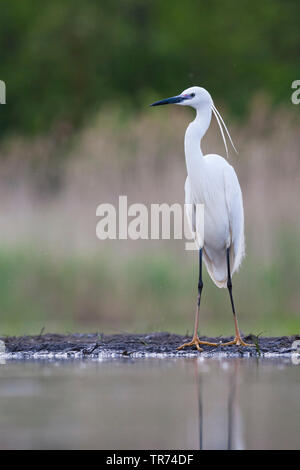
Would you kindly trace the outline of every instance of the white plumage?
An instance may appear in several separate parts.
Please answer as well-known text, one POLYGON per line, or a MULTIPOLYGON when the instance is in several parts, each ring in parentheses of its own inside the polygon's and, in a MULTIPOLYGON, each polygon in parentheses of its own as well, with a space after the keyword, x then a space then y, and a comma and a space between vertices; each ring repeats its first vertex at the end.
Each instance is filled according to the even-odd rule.
POLYGON ((185 185, 185 199, 189 223, 199 249, 199 270, 198 297, 195 321, 194 334, 191 342, 185 343, 177 349, 195 345, 201 352, 200 344, 214 346, 218 344, 205 341, 201 341, 198 336, 199 309, 203 285, 202 278, 202 256, 211 279, 219 288, 228 287, 235 324, 235 339, 222 345, 229 345, 233 344, 245 346, 254 346, 243 341, 239 331, 232 293, 232 285, 231 276, 239 267, 243 258, 245 250, 244 235, 244 218, 242 192, 234 168, 221 156, 214 154, 203 155, 201 148, 201 141, 210 125, 212 113, 215 115, 225 146, 227 157, 228 152, 225 134, 229 137, 231 144, 235 148, 227 128, 210 95, 203 87, 192 87, 185 90, 179 95, 153 103, 152 106, 163 105, 171 103, 193 107, 196 111, 196 117, 188 126, 185 135, 185 154, 187 173, 187 177, 185 185), (202 227, 198 226, 196 205, 204 204, 204 237, 202 227))
POLYGON ((195 233, 198 247, 203 249, 204 262, 211 278, 218 287, 227 287, 227 267, 225 254, 226 248, 230 248, 231 275, 237 270, 244 256, 244 220, 242 195, 239 183, 234 169, 221 156, 210 154, 198 157, 203 159, 200 178, 199 176, 197 185, 194 176, 188 176, 185 185, 185 201, 188 208, 193 207, 194 211, 186 210, 191 229, 195 233), (201 238, 197 234, 195 204, 204 203, 204 244, 197 241, 201 238))
MULTIPOLYGON (((208 92, 202 88, 194 87, 184 90, 183 94, 196 94, 189 104, 189 100, 179 103, 193 106, 197 112, 196 119, 189 124, 185 136, 185 153, 187 170, 188 174, 185 185, 185 201, 189 208, 191 204, 194 210, 187 210, 187 216, 193 233, 195 233, 199 248, 203 248, 203 256, 208 273, 215 284, 219 287, 227 287, 227 276, 226 249, 230 247, 231 275, 237 270, 244 256, 244 219, 242 193, 234 168, 221 156, 214 154, 203 155, 201 149, 201 140, 210 124, 212 111, 214 111, 212 99, 208 92), (195 208, 195 204, 204 204, 204 245, 197 234, 195 208)), ((223 132, 222 134, 225 144, 225 137, 223 132)))

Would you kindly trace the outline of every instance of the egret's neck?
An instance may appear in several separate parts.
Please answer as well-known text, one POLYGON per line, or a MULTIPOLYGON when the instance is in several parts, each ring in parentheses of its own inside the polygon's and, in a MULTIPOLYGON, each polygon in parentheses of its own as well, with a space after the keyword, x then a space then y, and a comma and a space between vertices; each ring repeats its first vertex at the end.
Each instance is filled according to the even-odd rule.
POLYGON ((186 162, 188 173, 192 172, 195 168, 195 164, 199 165, 202 159, 201 141, 207 130, 210 124, 211 120, 212 112, 211 105, 209 104, 204 107, 203 105, 199 110, 198 108, 195 120, 191 122, 187 128, 185 135, 185 152, 186 162))

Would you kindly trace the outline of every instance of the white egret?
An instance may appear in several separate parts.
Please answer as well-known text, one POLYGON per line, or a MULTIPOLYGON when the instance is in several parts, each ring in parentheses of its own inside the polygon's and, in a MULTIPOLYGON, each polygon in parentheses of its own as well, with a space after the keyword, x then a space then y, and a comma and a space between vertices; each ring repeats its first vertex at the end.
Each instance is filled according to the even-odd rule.
POLYGON ((187 214, 192 230, 195 234, 199 249, 199 271, 198 294, 193 340, 182 345, 178 349, 193 345, 202 352, 200 345, 218 346, 219 344, 228 345, 234 344, 245 346, 254 346, 244 342, 240 334, 232 293, 232 282, 231 277, 240 265, 244 255, 244 218, 242 194, 238 179, 234 169, 224 158, 216 154, 203 155, 201 149, 201 141, 210 125, 212 113, 214 113, 219 126, 228 157, 228 152, 225 131, 234 149, 234 145, 226 126, 220 114, 214 105, 211 95, 203 88, 195 86, 187 89, 177 96, 155 102, 151 106, 165 105, 172 103, 184 106, 190 106, 196 110, 196 117, 187 128, 184 141, 187 175, 185 186, 185 202, 192 208, 187 214), (202 257, 203 257, 208 273, 215 284, 220 288, 227 287, 229 292, 235 327, 235 340, 225 343, 213 343, 205 341, 200 341, 198 334, 199 312, 203 285, 202 278, 202 257), (196 211, 196 204, 204 204, 204 241, 197 236, 196 211))

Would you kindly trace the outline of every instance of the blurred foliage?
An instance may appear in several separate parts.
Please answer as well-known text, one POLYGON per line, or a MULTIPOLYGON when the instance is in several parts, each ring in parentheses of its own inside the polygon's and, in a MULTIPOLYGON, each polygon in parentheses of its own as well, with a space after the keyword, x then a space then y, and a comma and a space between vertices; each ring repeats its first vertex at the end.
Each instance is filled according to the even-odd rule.
MULTIPOLYGON (((62 258, 27 247, 13 249, 2 247, 0 253, 1 336, 5 334, 38 334, 42 329, 46 332, 90 331, 118 333, 124 331, 142 332, 157 331, 169 331, 181 333, 192 332, 197 292, 197 263, 186 262, 170 253, 159 253, 155 256, 137 255, 127 259, 114 259, 113 253, 107 253, 100 256, 84 257, 73 255, 62 258)), ((240 326, 244 333, 262 334, 266 336, 295 334, 300 329, 298 280, 300 276, 299 239, 289 233, 283 233, 276 238, 276 255, 270 264, 262 265, 255 252, 250 252, 239 274, 234 277, 234 293, 240 326)), ((234 326, 227 289, 216 289, 204 269, 204 287, 201 305, 200 333, 210 335, 233 335, 234 326)))
POLYGON ((123 106, 142 107, 151 99, 172 95, 193 84, 206 86, 218 100, 222 99, 235 114, 245 112, 253 94, 261 90, 270 95, 273 102, 290 102, 291 82, 299 77, 299 29, 300 3, 294 0, 242 1, 238 0, 218 1, 190 0, 184 3, 178 0, 84 0, 54 0, 42 3, 36 0, 1 2, 0 28, 1 78, 7 84, 7 104, 1 108, 0 127, 2 132, 41 132, 62 121, 72 128, 81 124, 106 101, 121 101, 123 106))
MULTIPOLYGON (((9 139, 1 148, 1 228, 11 242, 7 248, 1 242, 0 261, 1 334, 39 333, 42 329, 62 331, 96 329, 107 332, 165 330, 184 333, 192 330, 196 294, 197 264, 194 258, 183 262, 163 246, 155 254, 141 255, 138 251, 123 260, 118 250, 81 254, 77 250, 59 257, 59 250, 47 254, 49 239, 45 237, 43 252, 36 246, 28 248, 27 232, 36 241, 35 230, 43 242, 45 231, 56 234, 54 226, 70 227, 70 231, 57 232, 57 244, 70 235, 88 244, 96 222, 94 217, 97 200, 110 200, 113 195, 130 193, 133 201, 141 193, 146 201, 159 200, 175 201, 182 198, 183 176, 182 139, 185 117, 172 116, 172 110, 148 118, 147 104, 156 99, 172 95, 193 84, 206 87, 217 102, 221 101, 236 115, 245 115, 254 95, 261 92, 269 96, 271 103, 291 104, 291 82, 299 78, 300 50, 299 18, 300 3, 293 0, 240 1, 168 0, 53 0, 41 3, 36 0, 1 1, 0 30, 1 67, 0 79, 5 81, 7 89, 7 104, 0 107, 0 134, 38 134, 32 139, 18 135, 9 139), (80 145, 67 137, 85 123, 83 135, 77 134, 80 145), (131 119, 124 119, 132 109, 146 111, 131 119), (47 201, 49 190, 58 198, 47 201), (168 192, 160 191, 166 185, 168 192)), ((265 226, 273 256, 263 263, 251 235, 247 258, 234 284, 241 327, 246 332, 273 334, 294 333, 300 329, 298 280, 300 276, 299 237, 297 227, 299 132, 291 111, 273 114, 262 98, 239 135, 243 153, 239 169, 244 171, 243 187, 248 210, 248 222, 261 237, 265 226), (277 236, 284 215, 292 233, 277 236), (270 207, 274 202, 274 186, 277 194, 276 209, 277 219, 272 219, 270 207)), ((227 292, 216 288, 206 275, 201 312, 201 332, 215 335, 233 333, 233 323, 227 292)), ((211 148, 218 148, 219 137, 211 143, 211 148)))

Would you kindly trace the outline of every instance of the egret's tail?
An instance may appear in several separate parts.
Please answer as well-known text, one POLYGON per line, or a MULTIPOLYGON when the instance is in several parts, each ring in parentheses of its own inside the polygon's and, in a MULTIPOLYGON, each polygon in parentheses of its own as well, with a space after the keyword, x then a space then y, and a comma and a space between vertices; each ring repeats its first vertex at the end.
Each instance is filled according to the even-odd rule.
MULTIPOLYGON (((210 277, 217 287, 222 288, 227 288, 227 276, 228 278, 227 263, 225 251, 223 256, 219 259, 215 257, 214 261, 211 260, 207 252, 204 247, 203 252, 203 256, 206 268, 210 277)), ((230 252, 230 265, 234 267, 234 256, 232 246, 230 252)), ((231 276, 235 272, 234 268, 231 272, 231 276)))
MULTIPOLYGON (((210 277, 217 287, 222 288, 227 288, 227 266, 226 253, 224 249, 224 256, 219 257, 215 256, 213 262, 202 242, 200 244, 196 232, 195 237, 195 242, 198 249, 202 246, 203 254, 203 259, 207 270, 210 277)), ((230 265, 233 266, 235 265, 235 262, 233 254, 233 250, 231 248, 230 253, 230 265)), ((230 273, 233 274, 235 269, 230 273)))
POLYGON ((203 257, 205 265, 209 275, 214 283, 220 288, 224 288, 227 287, 227 272, 226 259, 224 255, 224 262, 218 263, 218 266, 215 265, 209 257, 206 251, 204 249, 203 253, 204 255, 203 257))

